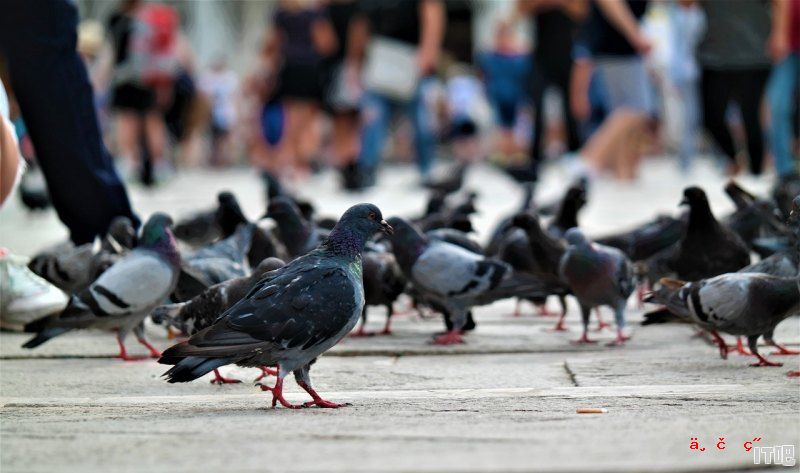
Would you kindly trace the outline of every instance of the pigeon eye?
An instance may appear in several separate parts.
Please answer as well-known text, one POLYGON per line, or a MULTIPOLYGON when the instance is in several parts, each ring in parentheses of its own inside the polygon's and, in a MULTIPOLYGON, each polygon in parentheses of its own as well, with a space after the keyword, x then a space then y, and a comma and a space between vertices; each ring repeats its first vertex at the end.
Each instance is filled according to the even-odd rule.
POLYGON ((370 212, 368 215, 368 218, 371 220, 376 220, 376 214, 374 212, 370 212))

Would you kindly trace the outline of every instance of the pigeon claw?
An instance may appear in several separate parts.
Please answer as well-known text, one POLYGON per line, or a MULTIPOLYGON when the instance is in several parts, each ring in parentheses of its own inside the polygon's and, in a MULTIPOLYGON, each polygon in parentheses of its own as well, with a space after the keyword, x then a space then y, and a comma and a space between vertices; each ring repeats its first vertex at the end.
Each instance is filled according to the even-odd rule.
POLYGON ((227 384, 235 384, 243 382, 237 379, 227 378, 223 377, 217 369, 213 370, 215 378, 209 381, 212 384, 216 384, 220 385, 227 384))
POLYGON ((788 371, 786 375, 788 376, 786 377, 800 377, 800 370, 791 370, 793 371, 788 371))
POLYGON ((776 356, 781 356, 796 355, 800 354, 800 351, 794 350, 789 349, 782 345, 773 342, 772 345, 778 350, 771 353, 771 355, 776 356))
POLYGON ((575 340, 571 342, 572 344, 577 345, 593 344, 598 343, 596 342, 598 341, 589 339, 587 334, 585 333, 577 340, 575 340))
POLYGON ((257 387, 258 385, 262 391, 267 391, 271 392, 273 396, 271 405, 272 409, 276 407, 277 403, 280 403, 283 407, 293 409, 299 409, 304 406, 299 405, 295 405, 290 403, 283 397, 282 390, 282 380, 279 379, 275 387, 271 387, 260 383, 256 383, 257 387))
POLYGON ((459 330, 451 330, 442 335, 438 336, 433 339, 432 344, 437 345, 449 345, 465 343, 459 330))
POLYGON ((772 362, 768 360, 759 354, 754 354, 758 357, 759 361, 755 363, 750 364, 751 367, 779 367, 783 366, 783 363, 772 362))
POLYGON ((314 400, 305 402, 302 406, 306 408, 315 406, 321 408, 338 408, 350 406, 352 405, 349 403, 337 403, 320 398, 319 400, 314 400))
POLYGON ((278 376, 278 371, 275 369, 265 366, 263 366, 259 368, 262 372, 263 373, 256 378, 255 378, 254 382, 256 382, 260 381, 266 377, 267 376, 278 376))

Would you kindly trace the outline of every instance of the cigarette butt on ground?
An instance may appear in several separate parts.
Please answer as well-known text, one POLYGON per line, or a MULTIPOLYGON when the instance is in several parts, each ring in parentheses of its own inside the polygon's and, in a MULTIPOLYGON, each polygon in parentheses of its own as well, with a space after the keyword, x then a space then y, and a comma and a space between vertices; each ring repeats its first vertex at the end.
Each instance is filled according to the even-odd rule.
POLYGON ((576 408, 576 413, 581 414, 602 414, 607 413, 607 409, 603 408, 578 408, 577 410, 576 408))

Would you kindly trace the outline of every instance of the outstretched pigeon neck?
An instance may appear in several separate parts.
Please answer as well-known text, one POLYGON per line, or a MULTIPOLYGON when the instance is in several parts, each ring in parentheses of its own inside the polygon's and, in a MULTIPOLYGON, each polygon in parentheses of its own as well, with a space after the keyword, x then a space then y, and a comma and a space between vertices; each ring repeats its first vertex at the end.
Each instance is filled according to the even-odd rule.
POLYGON ((354 258, 361 255, 368 238, 363 233, 337 225, 331 232, 323 245, 326 249, 336 255, 354 258))
POLYGON ((698 202, 693 202, 690 208, 688 225, 687 227, 689 232, 704 231, 715 228, 717 224, 716 218, 714 216, 707 201, 696 201, 698 202))

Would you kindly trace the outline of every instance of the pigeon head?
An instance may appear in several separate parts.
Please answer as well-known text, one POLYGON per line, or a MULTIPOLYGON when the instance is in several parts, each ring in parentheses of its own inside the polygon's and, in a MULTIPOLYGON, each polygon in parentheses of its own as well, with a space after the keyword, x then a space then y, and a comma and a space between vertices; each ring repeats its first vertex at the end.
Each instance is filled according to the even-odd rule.
POLYGON ((137 244, 137 234, 130 219, 125 216, 118 216, 113 219, 110 225, 107 233, 108 237, 113 239, 117 243, 123 247, 131 250, 137 244))
POLYGON ((518 227, 526 230, 531 229, 540 228, 540 224, 539 220, 537 216, 529 212, 522 212, 515 215, 512 219, 512 226, 518 227))
POLYGON ((586 193, 586 189, 580 185, 575 185, 569 188, 563 199, 555 220, 560 228, 569 228, 578 226, 577 218, 578 213, 587 202, 586 193))
POLYGON ((387 222, 393 227, 394 231, 390 238, 392 245, 392 249, 399 263, 404 267, 409 267, 424 250, 427 244, 427 238, 422 234, 411 224, 405 220, 399 217, 390 217, 387 222))
POLYGON ((708 200, 705 192, 701 188, 694 186, 685 188, 683 195, 683 199, 680 203, 680 205, 688 205, 691 207, 698 204, 703 204, 708 205, 708 200))
POLYGON ((325 245, 334 252, 351 255, 360 254, 368 240, 376 233, 381 232, 391 235, 393 231, 392 227, 385 221, 379 208, 372 204, 365 203, 352 206, 341 217, 327 239, 325 245))
POLYGON ((222 232, 223 238, 231 235, 235 232, 237 227, 241 224, 247 223, 248 221, 243 212, 236 197, 230 192, 225 191, 219 193, 217 197, 219 206, 216 211, 215 219, 222 232))
POLYGON ((588 241, 583 233, 580 229, 573 227, 566 231, 565 238, 568 243, 573 246, 580 246, 588 244, 588 241))
POLYGON ((286 265, 280 258, 270 257, 263 260, 253 269, 252 274, 256 279, 260 279, 264 275, 269 272, 280 268, 286 265))
POLYGON ((160 248, 173 250, 177 251, 175 240, 170 229, 173 224, 172 220, 166 213, 157 212, 150 216, 143 228, 139 246, 152 249, 156 249, 160 248))
POLYGON ((291 198, 284 196, 278 196, 270 200, 265 217, 271 218, 279 222, 283 221, 299 219, 302 215, 300 210, 291 198))

